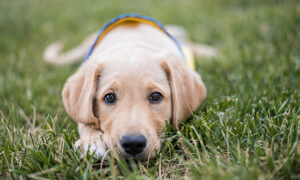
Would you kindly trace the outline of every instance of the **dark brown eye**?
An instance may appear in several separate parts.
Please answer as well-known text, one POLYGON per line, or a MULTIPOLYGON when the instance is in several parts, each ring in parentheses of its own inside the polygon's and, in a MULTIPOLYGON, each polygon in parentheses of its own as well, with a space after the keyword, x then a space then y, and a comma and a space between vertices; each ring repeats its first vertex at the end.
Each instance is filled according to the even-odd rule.
POLYGON ((111 93, 105 95, 103 100, 104 100, 105 103, 110 104, 115 104, 116 100, 116 98, 115 94, 111 93))
POLYGON ((157 92, 155 92, 151 94, 149 98, 150 103, 156 104, 154 103, 159 103, 163 97, 161 93, 157 92))

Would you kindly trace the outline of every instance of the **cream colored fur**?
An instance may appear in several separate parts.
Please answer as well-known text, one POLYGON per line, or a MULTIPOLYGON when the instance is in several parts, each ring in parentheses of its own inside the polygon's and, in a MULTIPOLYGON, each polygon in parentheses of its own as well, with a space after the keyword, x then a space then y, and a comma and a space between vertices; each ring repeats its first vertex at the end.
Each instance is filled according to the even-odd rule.
POLYGON ((65 84, 62 95, 65 108, 67 112, 73 120, 79 123, 79 129, 80 139, 75 143, 85 152, 89 150, 99 156, 103 156, 106 150, 114 148, 125 157, 129 157, 122 149, 119 142, 121 137, 126 134, 141 133, 147 138, 147 145, 145 151, 137 156, 136 159, 145 159, 153 156, 156 149, 159 149, 161 136, 166 120, 170 121, 175 127, 195 110, 202 102, 206 96, 206 89, 199 75, 187 67, 175 43, 164 33, 150 25, 139 23, 133 23, 131 24, 122 24, 111 30, 97 47, 87 61, 83 63, 76 73, 69 78, 65 84), (163 99, 158 104, 153 104, 149 102, 149 95, 154 92, 158 92, 163 95, 163 99), (115 93, 117 97, 117 102, 113 105, 106 104, 103 100, 104 96, 109 93, 115 93))
MULTIPOLYGON (((71 50, 64 53, 61 52, 61 51, 63 47, 63 43, 59 41, 52 44, 47 47, 44 53, 44 55, 43 59, 48 63, 52 64, 61 65, 73 63, 78 61, 82 61, 91 46, 95 40, 97 36, 97 32, 90 34, 79 46, 78 46, 71 50)), ((191 42, 187 40, 187 34, 185 29, 179 26, 175 25, 170 25, 166 26, 167 31, 171 34, 180 42, 182 46, 185 46, 193 52, 196 56, 201 58, 203 57, 208 58, 215 57, 217 56, 217 52, 216 48, 207 45, 196 43, 191 42)))

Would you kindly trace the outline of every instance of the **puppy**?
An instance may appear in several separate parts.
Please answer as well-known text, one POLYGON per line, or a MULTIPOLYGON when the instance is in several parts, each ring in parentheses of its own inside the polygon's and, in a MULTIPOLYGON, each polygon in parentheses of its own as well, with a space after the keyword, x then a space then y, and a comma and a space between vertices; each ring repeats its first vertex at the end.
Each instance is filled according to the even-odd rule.
MULTIPOLYGON (((63 102, 66 110, 73 120, 78 123, 80 138, 76 143, 85 152, 95 152, 95 156, 103 156, 108 149, 115 148, 123 157, 141 160, 153 157, 155 150, 160 149, 160 140, 166 120, 175 127, 198 107, 206 97, 206 89, 199 75, 186 65, 186 58, 180 45, 162 26, 159 22, 147 17, 133 14, 118 17, 110 22, 101 30, 86 59, 77 72, 70 77, 65 84, 62 92, 63 102)), ((45 53, 45 59, 56 59, 50 54, 62 47, 56 48, 52 45, 45 53)), ((86 42, 77 51, 84 49, 86 42)))

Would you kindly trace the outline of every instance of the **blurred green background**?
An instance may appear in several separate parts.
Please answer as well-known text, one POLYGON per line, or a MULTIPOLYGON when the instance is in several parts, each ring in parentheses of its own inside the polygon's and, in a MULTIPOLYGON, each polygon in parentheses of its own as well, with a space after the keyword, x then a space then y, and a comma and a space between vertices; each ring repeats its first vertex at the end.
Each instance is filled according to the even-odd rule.
POLYGON ((40 177, 53 178, 96 178, 100 177, 139 178, 146 176, 150 178, 201 177, 205 179, 234 178, 240 179, 275 178, 300 179, 299 113, 300 65, 300 3, 296 0, 153 0, 113 0, 109 1, 89 0, 0 0, 0 115, 1 121, 0 132, 0 176, 13 178, 25 177, 36 178, 40 177), (42 59, 44 49, 54 41, 61 40, 66 44, 65 50, 76 46, 91 33, 99 29, 110 19, 124 13, 138 13, 152 17, 165 24, 177 24, 186 28, 191 40, 217 47, 220 55, 213 59, 198 59, 197 70, 202 76, 208 90, 208 98, 191 119, 181 128, 182 136, 169 129, 173 134, 166 136, 166 141, 174 135, 179 139, 186 138, 187 142, 195 142, 191 134, 195 123, 200 122, 195 131, 200 134, 207 152, 200 148, 205 156, 197 155, 198 149, 190 150, 174 148, 172 144, 167 143, 161 154, 147 165, 140 163, 129 170, 124 170, 125 165, 111 161, 109 166, 101 170, 93 166, 94 160, 90 158, 81 161, 78 154, 72 151, 72 144, 78 137, 76 126, 65 113, 60 96, 64 82, 78 67, 81 63, 59 67, 46 64, 42 59), (232 138, 228 144, 228 131, 232 138), (45 143, 40 137, 47 137, 45 143), (67 152, 72 152, 76 154, 72 156, 67 152), (64 142, 64 146, 58 144, 64 142))

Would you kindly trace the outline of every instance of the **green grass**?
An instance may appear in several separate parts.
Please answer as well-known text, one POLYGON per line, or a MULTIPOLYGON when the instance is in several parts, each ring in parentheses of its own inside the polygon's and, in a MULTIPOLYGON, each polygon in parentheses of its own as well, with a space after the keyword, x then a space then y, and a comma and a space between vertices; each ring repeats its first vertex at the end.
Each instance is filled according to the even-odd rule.
POLYGON ((211 0, 207 0, 125 1, 121 0, 105 1, 91 0, 87 1, 55 0, 42 1, 38 0, 0 0, 0 179, 10 178, 15 179, 23 178, 70 179, 121 178, 137 179, 176 178, 213 179, 300 179, 300 20, 300 3, 296 1, 248 0, 211 0), (112 152, 107 161, 96 160, 89 156, 81 160, 79 152, 74 150, 73 144, 78 138, 76 124, 66 114, 63 107, 60 93, 66 79, 78 68, 79 64, 62 67, 55 67, 44 63, 42 59, 43 50, 53 41, 61 39, 66 43, 68 48, 76 45, 89 34, 99 28, 108 20, 120 14, 130 12, 135 12, 151 16, 166 24, 178 24, 186 27, 192 40, 213 45, 219 49, 219 56, 211 60, 199 60, 197 67, 208 89, 208 96, 204 104, 181 126, 178 132, 168 125, 161 151, 150 162, 127 162, 112 152))

